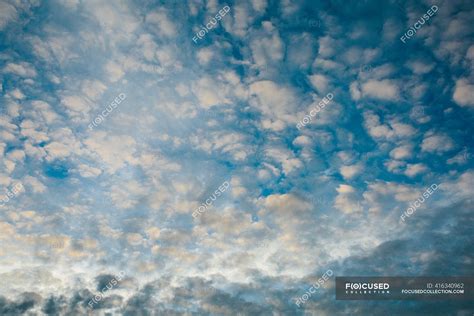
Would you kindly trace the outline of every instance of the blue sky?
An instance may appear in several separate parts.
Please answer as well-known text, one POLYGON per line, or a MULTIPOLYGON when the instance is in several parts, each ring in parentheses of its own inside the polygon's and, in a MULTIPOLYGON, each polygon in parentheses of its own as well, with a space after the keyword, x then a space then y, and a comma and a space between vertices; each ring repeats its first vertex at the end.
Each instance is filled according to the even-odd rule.
POLYGON ((474 55, 473 32, 474 5, 469 1, 298 1, 284 0, 216 1, 84 1, 80 0, 22 1, 0 0, 0 185, 6 196, 19 183, 24 189, 0 205, 0 314, 15 315, 29 312, 48 315, 87 314, 87 304, 109 278, 123 270, 125 276, 92 310, 99 316, 107 312, 122 315, 187 314, 208 315, 367 315, 472 315, 474 304, 466 302, 335 301, 333 278, 299 308, 294 302, 330 268, 336 276, 374 276, 474 275, 472 202, 473 168, 474 55), (301 129, 295 126, 331 92, 334 98, 301 129), (434 4, 439 9, 407 40, 400 39, 434 4), (433 183, 439 186, 408 218, 400 217, 433 183), (231 9, 196 43, 192 38, 227 5, 231 9), (230 184, 199 217, 192 217, 193 211, 208 200, 225 181, 230 184), (126 96, 120 104, 112 103, 121 93, 126 96))

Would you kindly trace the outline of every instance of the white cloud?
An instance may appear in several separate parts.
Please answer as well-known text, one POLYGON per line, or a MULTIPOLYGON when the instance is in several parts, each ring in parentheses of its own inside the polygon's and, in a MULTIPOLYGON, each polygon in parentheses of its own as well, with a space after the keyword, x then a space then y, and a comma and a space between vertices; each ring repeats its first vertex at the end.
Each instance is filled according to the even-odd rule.
POLYGON ((360 90, 360 86, 359 86, 358 82, 352 82, 350 86, 350 91, 352 99, 357 101, 358 100, 361 98, 362 94, 360 90))
POLYGON ((8 23, 16 19, 18 15, 17 11, 14 6, 8 3, 2 1, 1 3, 0 1, 0 30, 3 30, 8 23))
POLYGON ((229 92, 230 87, 221 83, 216 82, 213 78, 209 76, 205 76, 192 85, 192 89, 199 101, 199 105, 204 108, 208 109, 213 106, 228 104, 231 102, 229 98, 229 92))
POLYGON ((393 75, 396 71, 396 69, 392 64, 388 63, 375 67, 371 68, 371 65, 365 72, 364 69, 365 66, 362 66, 359 72, 359 77, 365 80, 368 79, 377 79, 377 80, 386 78, 393 75))
POLYGON ((353 178, 363 170, 363 166, 360 164, 356 164, 352 165, 346 166, 341 166, 340 168, 340 172, 341 174, 346 180, 351 179, 353 178))
POLYGON ((273 26, 271 22, 266 21, 262 23, 262 28, 266 31, 260 36, 259 36, 251 42, 250 46, 252 53, 253 59, 256 65, 264 71, 269 64, 274 63, 282 60, 284 52, 284 43, 280 37, 277 30, 273 26))
POLYGON ((32 36, 28 38, 33 48, 33 52, 39 57, 52 65, 55 65, 59 63, 59 66, 63 66, 72 61, 76 60, 79 56, 75 49, 76 42, 77 38, 67 33, 59 33, 53 32, 47 34, 45 37, 41 38, 37 36, 32 36))
POLYGON ((465 148, 453 157, 447 160, 447 163, 451 165, 452 164, 456 164, 463 165, 467 163, 470 157, 472 157, 472 155, 468 150, 466 146, 465 148))
POLYGON ((95 1, 88 4, 85 8, 97 21, 101 25, 102 31, 100 32, 100 36, 106 35, 110 45, 114 47, 116 45, 133 39, 134 32, 139 26, 141 18, 134 15, 135 10, 129 7, 126 2, 121 3, 121 5, 116 5, 109 2, 99 1, 95 1))
POLYGON ((110 63, 109 61, 105 67, 105 71, 106 69, 108 76, 109 74, 109 79, 111 82, 115 82, 119 80, 123 77, 125 73, 122 67, 117 63, 110 61, 110 63))
POLYGON ((265 150, 266 156, 272 160, 280 163, 285 174, 289 174, 294 171, 303 167, 303 164, 300 159, 296 158, 293 152, 285 148, 270 147, 265 150))
POLYGON ((294 111, 297 105, 295 92, 288 87, 279 85, 272 81, 265 80, 255 82, 250 85, 250 94, 255 96, 257 98, 251 99, 251 105, 259 109, 265 118, 262 121, 263 127, 269 129, 276 131, 281 131, 287 124, 295 121, 294 111))
POLYGON ((46 191, 47 189, 47 187, 41 182, 36 178, 31 176, 26 176, 24 179, 25 184, 30 186, 35 193, 41 193, 46 191))
POLYGON ((462 106, 465 106, 474 107, 474 85, 470 84, 469 83, 467 79, 460 79, 456 81, 456 83, 455 88, 453 96, 453 100, 457 103, 462 106))
POLYGON ((182 69, 182 65, 181 62, 176 59, 176 51, 177 49, 171 46, 161 46, 160 48, 156 50, 156 56, 159 62, 162 67, 172 68, 172 67, 177 70, 178 70, 182 69))
POLYGON ((265 115, 270 115, 276 112, 282 114, 286 112, 287 107, 295 108, 291 103, 295 100, 295 96, 293 92, 290 88, 283 86, 278 85, 278 84, 272 81, 264 80, 266 81, 259 81, 255 82, 250 85, 250 92, 258 97, 260 108, 265 115))
POLYGON ((334 202, 334 207, 347 214, 356 213, 362 211, 362 206, 361 208, 360 200, 357 198, 355 189, 351 185, 340 184, 336 190, 338 194, 337 195, 334 202))
POLYGON ((316 51, 316 42, 314 38, 311 33, 306 32, 291 35, 288 41, 287 47, 286 60, 296 69, 309 69, 313 61, 314 56, 316 51))
POLYGON ((304 146, 308 146, 312 144, 312 142, 311 138, 305 135, 300 135, 294 139, 293 144, 296 145, 303 147, 304 146))
POLYGON ((388 140, 405 139, 410 138, 416 134, 416 129, 409 124, 401 123, 396 120, 391 120, 386 124, 382 124, 379 116, 371 111, 367 111, 363 113, 364 119, 364 125, 367 130, 372 137, 376 139, 388 140))
POLYGON ((397 147, 390 151, 390 157, 393 157, 391 158, 399 160, 402 159, 407 159, 412 157, 413 153, 413 146, 411 145, 403 145, 398 147, 397 147))
POLYGON ((37 100, 33 101, 32 102, 32 106, 36 112, 36 113, 33 118, 35 121, 42 120, 48 125, 49 125, 58 119, 59 117, 49 104, 43 101, 37 100))
POLYGON ((58 142, 52 142, 50 143, 44 147, 50 158, 50 160, 61 159, 67 157, 71 154, 68 146, 58 142))
POLYGON ((203 48, 199 50, 198 51, 196 55, 200 64, 205 65, 209 63, 213 57, 214 56, 214 52, 212 49, 208 48, 203 48))
POLYGON ((175 88, 175 89, 181 97, 187 96, 188 95, 190 91, 188 86, 183 84, 184 83, 179 83, 175 88))
POLYGON ((366 97, 370 97, 376 99, 382 100, 395 101, 399 99, 399 90, 398 86, 395 81, 386 79, 384 80, 370 80, 366 82, 361 85, 362 89, 362 94, 366 97))
POLYGON ((91 109, 92 105, 90 101, 82 96, 74 95, 69 95, 61 98, 61 102, 66 109, 68 114, 73 121, 83 122, 89 119, 89 113, 91 109))
POLYGON ((104 132, 97 132, 85 140, 84 143, 90 151, 90 154, 94 157, 99 158, 99 163, 104 163, 106 170, 109 174, 113 174, 120 169, 128 164, 133 165, 139 162, 135 156, 136 150, 136 143, 135 139, 129 136, 108 135, 104 132))
POLYGON ((240 179, 236 177, 232 177, 232 179, 230 185, 232 191, 232 195, 235 197, 238 197, 248 195, 248 192, 245 186, 240 179))
POLYGON ((472 198, 472 189, 474 186, 474 170, 468 170, 463 173, 457 178, 451 181, 443 183, 439 186, 445 191, 447 191, 447 195, 454 196, 461 198, 472 198))
POLYGON ((190 137, 190 141, 195 147, 205 151, 209 154, 215 154, 216 151, 222 154, 229 154, 237 161, 242 161, 248 158, 249 155, 253 154, 254 149, 253 151, 252 147, 248 146, 245 141, 246 139, 245 135, 240 133, 234 132, 220 132, 216 132, 212 133, 208 136, 204 134, 205 135, 195 135, 190 137))
POLYGON ((268 5, 267 0, 251 0, 252 6, 254 9, 255 10, 259 12, 264 12, 266 10, 267 6, 268 5))
POLYGON ((383 29, 383 36, 385 40, 390 41, 394 41, 401 30, 401 25, 396 19, 390 18, 384 22, 383 29))
POLYGON ((454 144, 451 138, 448 136, 444 134, 435 134, 427 133, 424 138, 421 145, 422 150, 428 152, 435 152, 440 153, 448 151, 454 148, 454 144))
POLYGON ((100 169, 83 164, 80 164, 77 169, 77 170, 81 176, 86 178, 95 177, 99 176, 102 172, 100 169))
POLYGON ((384 163, 384 165, 388 171, 396 173, 402 173, 402 168, 405 167, 406 163, 406 162, 398 160, 389 160, 384 163))
POLYGON ((393 120, 389 123, 392 129, 394 136, 401 138, 408 138, 416 134, 416 130, 411 125, 403 123, 398 122, 398 121, 393 120))
POLYGON ((248 27, 252 22, 254 18, 247 3, 241 2, 242 3, 237 3, 232 7, 230 11, 227 15, 223 17, 223 21, 226 31, 234 35, 234 36, 243 37, 247 34, 248 27))
POLYGON ((325 37, 320 37, 319 42, 319 46, 318 57, 326 58, 331 57, 332 57, 334 53, 335 53, 338 46, 338 42, 329 36, 323 36, 325 37))
POLYGON ((405 171, 405 175, 409 176, 410 177, 414 177, 418 175, 419 174, 426 172, 428 169, 425 164, 421 163, 416 163, 418 164, 408 164, 405 171))
POLYGON ((146 188, 138 182, 133 180, 118 184, 111 186, 110 196, 115 206, 121 209, 127 209, 132 207, 138 204, 140 200, 146 193, 146 188))
POLYGON ((433 69, 435 65, 434 63, 429 64, 422 62, 424 61, 416 60, 412 60, 406 63, 407 67, 414 73, 418 75, 423 75, 428 73, 433 69))
POLYGON ((378 181, 373 183, 369 183, 366 190, 363 194, 364 199, 369 206, 369 212, 379 213, 385 210, 386 211, 390 210, 401 202, 407 203, 415 200, 420 194, 420 192, 407 185, 390 182, 378 181))
POLYGON ((309 76, 310 81, 313 87, 320 93, 326 93, 327 91, 329 82, 328 77, 318 74, 313 75, 309 76))
POLYGON ((16 88, 18 89, 15 89, 11 92, 10 93, 11 96, 18 100, 21 100, 25 98, 25 96, 20 89, 16 88))
MULTIPOLYGON (((33 78, 37 76, 37 73, 33 66, 29 63, 25 62, 20 62, 22 63, 9 63, 4 67, 3 71, 6 73, 12 73, 25 78, 33 78)), ((1 12, 1 7, 0 10, 1 12)))
POLYGON ((146 17, 145 22, 149 23, 155 27, 154 31, 160 35, 166 37, 174 37, 177 33, 177 29, 173 22, 169 17, 169 13, 167 13, 164 9, 160 9, 150 13, 146 17))
POLYGON ((107 88, 101 81, 97 80, 86 80, 82 82, 81 87, 82 92, 90 99, 93 100, 98 100, 101 95, 107 90, 107 88))

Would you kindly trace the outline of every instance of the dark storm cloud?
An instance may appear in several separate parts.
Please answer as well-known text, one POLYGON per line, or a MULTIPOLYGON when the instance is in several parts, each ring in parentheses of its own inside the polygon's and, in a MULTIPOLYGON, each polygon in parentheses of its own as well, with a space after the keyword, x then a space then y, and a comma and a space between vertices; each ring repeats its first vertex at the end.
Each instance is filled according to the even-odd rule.
POLYGON ((123 298, 119 295, 113 294, 106 297, 105 297, 97 303, 93 305, 93 309, 108 309, 117 308, 121 306, 122 306, 123 300, 123 298))
POLYGON ((52 296, 45 300, 42 310, 46 315, 55 316, 63 315, 67 308, 67 300, 64 296, 54 297, 56 296, 52 296))
POLYGON ((109 274, 104 274, 96 277, 95 279, 97 283, 96 291, 101 291, 104 289, 108 290, 112 290, 117 288, 119 287, 119 283, 117 281, 117 284, 112 286, 111 285, 111 281, 115 279, 116 281, 117 279, 117 277, 113 275, 109 274), (109 287, 106 286, 108 285, 109 287))
MULTIPOLYGON (((466 236, 470 236, 474 220, 472 204, 467 200, 447 208, 434 209, 418 214, 415 221, 419 223, 405 229, 412 229, 413 238, 403 239, 396 239, 383 243, 366 256, 349 257, 337 265, 335 270, 339 276, 372 276, 376 275, 397 276, 474 276, 473 256, 474 252, 474 241, 466 236), (428 262, 417 261, 421 253, 429 253, 428 262), (419 226, 424 226, 424 230, 419 230, 419 226)), ((464 301, 429 302, 417 301, 335 301, 333 290, 325 294, 320 301, 309 300, 303 307, 314 312, 323 307, 323 311, 329 314, 366 315, 380 315, 388 313, 395 315, 471 315, 474 310, 474 302, 464 301)))
POLYGON ((153 294, 156 293, 157 289, 151 282, 143 287, 140 291, 131 297, 126 303, 122 311, 124 315, 151 315, 152 311, 160 309, 161 305, 153 299, 153 294))
POLYGON ((11 316, 19 315, 23 314, 32 308, 40 302, 41 298, 38 294, 34 293, 27 292, 20 295, 20 297, 16 301, 12 301, 0 296, 0 315, 11 316))

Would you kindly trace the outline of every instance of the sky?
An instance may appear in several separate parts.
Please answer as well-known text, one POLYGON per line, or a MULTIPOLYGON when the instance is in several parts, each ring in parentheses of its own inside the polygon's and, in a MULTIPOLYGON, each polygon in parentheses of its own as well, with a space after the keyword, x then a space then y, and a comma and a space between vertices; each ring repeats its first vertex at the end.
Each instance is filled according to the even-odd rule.
POLYGON ((473 315, 473 301, 339 301, 335 299, 335 276, 474 276, 473 156, 474 70, 474 3, 470 1, 394 1, 190 0, 186 1, 118 0, 0 0, 0 315, 473 315), (295 302, 330 269, 332 276, 301 305, 295 302))

